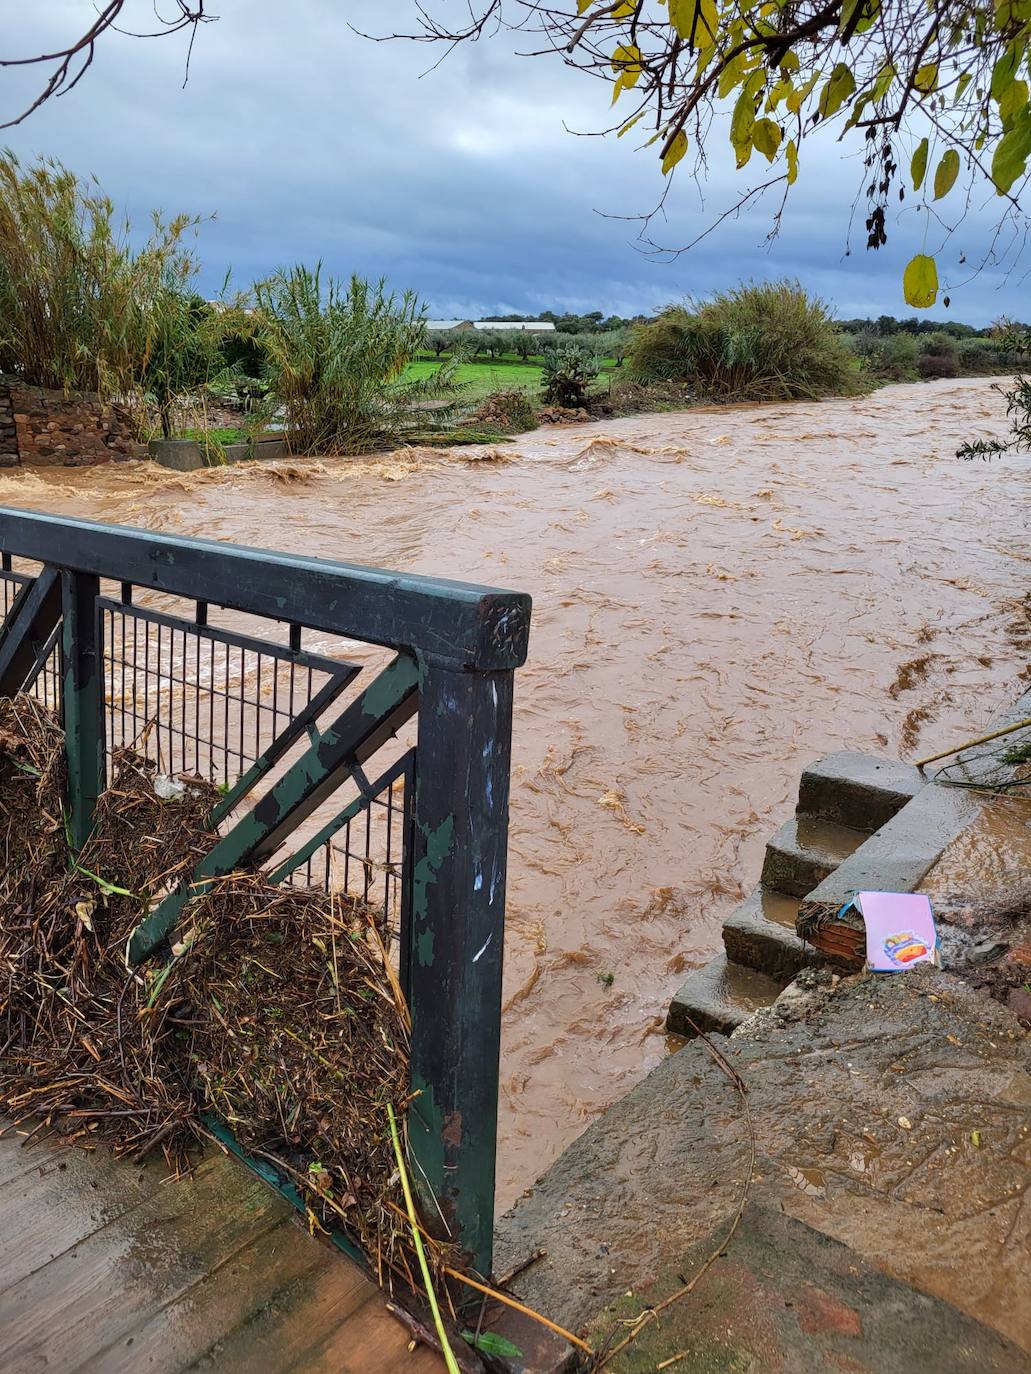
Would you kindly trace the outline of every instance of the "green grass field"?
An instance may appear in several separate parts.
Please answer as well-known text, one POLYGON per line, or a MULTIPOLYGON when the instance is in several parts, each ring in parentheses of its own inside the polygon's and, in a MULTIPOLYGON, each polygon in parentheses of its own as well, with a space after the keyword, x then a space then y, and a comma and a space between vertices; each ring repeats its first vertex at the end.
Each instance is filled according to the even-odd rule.
MULTIPOLYGON (((473 401, 481 399, 493 391, 510 391, 520 389, 537 391, 540 387, 541 369, 539 365, 526 364, 519 360, 498 359, 481 362, 462 363, 459 370, 459 379, 464 389, 463 398, 473 401)), ((406 375, 410 378, 421 378, 432 374, 439 365, 438 360, 420 359, 410 365, 406 375)))
MULTIPOLYGON (((534 361, 524 362, 515 355, 507 355, 502 358, 463 363, 459 369, 459 380, 465 388, 464 398, 472 402, 478 401, 493 391, 540 390, 542 368, 534 361)), ((439 365, 440 361, 425 355, 409 365, 406 376, 413 379, 431 375, 439 365)), ((602 361, 602 375, 615 365, 612 359, 602 361)))

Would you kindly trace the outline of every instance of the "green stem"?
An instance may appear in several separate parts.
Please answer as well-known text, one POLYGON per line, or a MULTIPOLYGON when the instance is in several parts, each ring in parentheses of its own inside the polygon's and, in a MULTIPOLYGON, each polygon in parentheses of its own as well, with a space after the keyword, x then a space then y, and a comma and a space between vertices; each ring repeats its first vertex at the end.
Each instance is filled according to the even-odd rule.
POLYGON ((392 1104, 387 1102, 387 1108, 394 1151, 401 1180, 413 1238, 428 1299, 447 1368, 449 1374, 461 1374, 458 1364, 444 1328, 422 1241, 399 1136, 396 1118, 392 1104))

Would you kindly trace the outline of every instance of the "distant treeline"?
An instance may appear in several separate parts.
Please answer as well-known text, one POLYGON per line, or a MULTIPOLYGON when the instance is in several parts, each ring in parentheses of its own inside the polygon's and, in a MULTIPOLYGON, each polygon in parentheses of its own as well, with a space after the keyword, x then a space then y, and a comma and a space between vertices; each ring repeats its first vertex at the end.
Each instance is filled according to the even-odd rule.
MULTIPOLYGON (((877 317, 836 319, 837 327, 845 334, 878 334, 884 337, 899 333, 914 334, 946 333, 957 339, 976 337, 995 337, 1000 331, 999 323, 980 327, 957 321, 945 321, 914 316, 904 318, 882 315, 877 317)), ((534 317, 523 314, 483 316, 484 322, 496 323, 534 320, 554 324, 556 332, 568 335, 605 333, 649 322, 663 312, 643 313, 628 318, 598 311, 583 314, 543 312, 534 317)), ((1031 322, 1020 323, 1006 320, 1005 324, 1018 332, 1031 330, 1031 322)))
POLYGON ((837 323, 842 332, 850 334, 875 334, 885 337, 901 333, 916 335, 938 333, 950 334, 955 339, 996 337, 1001 331, 1012 330, 1019 333, 1031 329, 1031 325, 1008 320, 980 328, 961 322, 919 318, 915 316, 899 319, 885 314, 875 318, 838 319, 837 323))

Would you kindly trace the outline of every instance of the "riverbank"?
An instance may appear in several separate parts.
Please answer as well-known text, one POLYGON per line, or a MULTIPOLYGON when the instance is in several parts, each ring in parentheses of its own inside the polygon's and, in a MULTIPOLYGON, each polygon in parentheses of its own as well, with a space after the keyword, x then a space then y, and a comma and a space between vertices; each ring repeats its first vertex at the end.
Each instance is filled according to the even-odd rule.
MULTIPOLYGON (((962 463, 952 455, 970 435, 1005 433, 1004 404, 986 381, 888 387, 860 400, 709 408, 535 430, 502 448, 249 464, 179 475, 147 463, 0 475, 2 503, 66 514, 518 588, 535 598, 530 661, 516 684, 498 1203, 503 1210, 597 1115, 665 1058, 668 1002, 689 973, 720 949, 723 922, 754 882, 768 837, 793 807, 800 772, 815 756, 845 748, 907 759, 977 733, 997 704, 998 685, 1025 669, 1031 637, 1026 603, 1026 460, 962 463)), ((305 647, 338 653, 341 646, 312 635, 305 647)))
MULTIPOLYGON (((904 866, 935 904, 944 972, 927 965, 892 975, 853 973, 807 946, 805 967, 770 1007, 754 1012, 731 1036, 692 1041, 656 1068, 580 1137, 499 1224, 500 1264, 520 1271, 518 1293, 612 1355, 605 1367, 626 1374, 666 1368, 794 1374, 836 1369, 884 1374, 970 1374, 1031 1368, 1031 1218, 1024 1207, 1031 1176, 1031 998, 1031 801, 1027 727, 992 752, 970 751, 922 790, 845 862, 867 869, 860 886, 895 886, 904 866)), ((1031 692, 1007 714, 1015 722, 1031 714, 1031 692)))

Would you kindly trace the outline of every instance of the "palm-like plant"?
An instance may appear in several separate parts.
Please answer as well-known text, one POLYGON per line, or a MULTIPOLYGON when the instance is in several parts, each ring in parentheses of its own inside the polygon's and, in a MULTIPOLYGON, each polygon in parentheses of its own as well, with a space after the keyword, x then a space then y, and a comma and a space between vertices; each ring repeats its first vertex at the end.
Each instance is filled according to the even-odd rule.
POLYGON ((374 284, 355 276, 346 284, 322 275, 320 263, 313 270, 301 265, 280 271, 255 287, 258 339, 266 360, 265 370, 272 405, 283 406, 291 449, 302 454, 336 452, 350 454, 399 443, 427 424, 427 411, 433 411, 433 429, 449 420, 455 401, 457 361, 452 357, 426 378, 406 379, 406 370, 425 343, 425 315, 415 293, 389 294, 382 280, 374 284))

